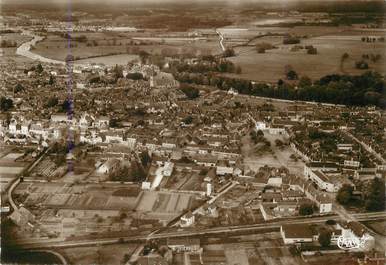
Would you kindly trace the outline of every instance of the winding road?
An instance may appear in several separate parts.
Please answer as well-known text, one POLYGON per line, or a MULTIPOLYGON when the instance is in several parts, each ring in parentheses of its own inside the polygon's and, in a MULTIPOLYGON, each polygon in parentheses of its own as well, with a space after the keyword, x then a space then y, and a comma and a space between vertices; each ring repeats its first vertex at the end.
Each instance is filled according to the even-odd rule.
POLYGON ((219 43, 222 50, 223 51, 225 51, 226 50, 224 44, 223 45, 224 38, 221 32, 218 31, 218 29, 216 29, 216 32, 219 36, 219 43))

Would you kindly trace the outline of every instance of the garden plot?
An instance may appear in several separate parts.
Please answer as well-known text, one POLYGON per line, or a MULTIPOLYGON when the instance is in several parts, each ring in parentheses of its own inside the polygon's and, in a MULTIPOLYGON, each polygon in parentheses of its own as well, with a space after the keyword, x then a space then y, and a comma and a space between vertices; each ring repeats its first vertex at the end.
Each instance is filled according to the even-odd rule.
POLYGON ((185 210, 188 209, 191 203, 191 198, 193 196, 189 194, 165 192, 149 192, 145 191, 147 192, 143 192, 139 202, 136 208, 137 211, 146 212, 152 212, 158 214, 176 214, 180 213, 185 210))
POLYGON ((107 202, 105 206, 109 209, 120 209, 124 208, 130 210, 135 208, 136 202, 136 198, 132 197, 113 196, 112 196, 110 197, 109 197, 107 202))
POLYGON ((61 206, 65 205, 70 196, 69 194, 54 194, 50 196, 45 200, 45 205, 56 206, 61 206))

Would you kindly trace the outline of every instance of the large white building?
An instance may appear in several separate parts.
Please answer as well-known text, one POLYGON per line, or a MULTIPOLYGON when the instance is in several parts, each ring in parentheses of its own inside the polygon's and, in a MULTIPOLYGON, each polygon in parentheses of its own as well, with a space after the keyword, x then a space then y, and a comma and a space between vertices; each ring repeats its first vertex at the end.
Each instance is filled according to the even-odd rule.
POLYGON ((337 181, 333 181, 332 177, 328 176, 325 172, 319 169, 312 169, 314 168, 307 166, 309 165, 305 165, 304 170, 304 175, 315 183, 319 188, 321 190, 329 192, 337 192, 342 185, 337 181))

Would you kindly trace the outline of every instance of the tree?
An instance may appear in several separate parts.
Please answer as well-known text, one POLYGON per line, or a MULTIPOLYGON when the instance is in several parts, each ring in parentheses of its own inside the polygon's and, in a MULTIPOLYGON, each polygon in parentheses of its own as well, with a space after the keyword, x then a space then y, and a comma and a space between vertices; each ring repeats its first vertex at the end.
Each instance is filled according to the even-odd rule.
POLYGON ((13 108, 13 100, 9 98, 3 97, 1 97, 0 100, 0 110, 3 111, 8 111, 9 109, 13 108))
POLYGON ((257 47, 257 52, 260 54, 265 53, 266 49, 262 47, 257 47))
POLYGON ((147 167, 151 162, 151 158, 148 152, 146 151, 144 151, 140 153, 140 159, 143 167, 147 167))
POLYGON ((146 180, 146 173, 142 167, 139 163, 135 162, 134 164, 133 162, 130 168, 131 174, 131 178, 136 182, 141 182, 145 180, 146 180))
POLYGON ((88 83, 92 84, 95 83, 100 83, 101 81, 101 79, 99 75, 97 74, 91 74, 89 75, 88 75, 86 79, 88 83))
POLYGON ((1 49, 2 48, 6 48, 15 47, 17 46, 17 43, 14 41, 9 40, 5 40, 3 39, 0 44, 1 49))
POLYGON ((45 105, 45 107, 50 108, 56 106, 58 103, 58 98, 55 96, 51 96, 53 97, 50 97, 45 105))
POLYGON ((145 64, 143 63, 147 63, 146 62, 149 57, 149 53, 145 51, 141 50, 140 52, 139 50, 139 55, 141 62, 141 63, 145 64))
POLYGON ((290 35, 286 36, 283 40, 283 44, 287 45, 288 44, 298 44, 300 43, 300 39, 296 36, 293 36, 290 35))
POLYGON ((237 66, 235 71, 237 75, 238 74, 241 74, 242 72, 242 68, 239 66, 237 66))
POLYGON ((301 88, 311 86, 312 84, 312 80, 307 76, 302 76, 299 80, 298 86, 301 88))
POLYGON ((331 243, 331 232, 325 229, 323 229, 322 231, 321 229, 318 239, 319 244, 323 247, 328 247, 331 243))
POLYGON ((313 55, 317 54, 317 48, 313 47, 315 46, 309 45, 311 46, 306 46, 307 54, 311 54, 313 55))
POLYGON ((120 122, 119 124, 120 120, 116 118, 111 118, 109 121, 109 126, 112 128, 118 128, 120 124, 120 122))
POLYGON ((281 139, 276 139, 275 141, 275 145, 278 147, 282 147, 284 145, 283 141, 279 140, 281 139))
POLYGON ((129 169, 127 166, 124 166, 114 171, 109 174, 109 179, 112 181, 118 181, 123 182, 132 180, 131 179, 131 177, 129 173, 130 170, 129 169))
POLYGON ((124 255, 121 262, 123 264, 125 264, 130 260, 131 256, 131 255, 127 253, 125 254, 124 255))
POLYGON ((103 264, 103 258, 104 260, 103 256, 104 256, 101 249, 99 247, 96 253, 96 264, 101 265, 103 264))
POLYGON ((371 181, 370 188, 367 193, 365 197, 366 197, 365 202, 365 207, 367 211, 384 211, 385 209, 385 183, 384 179, 378 178, 376 177, 371 181))
POLYGON ((256 49, 258 53, 265 53, 266 50, 274 49, 275 48, 271 43, 263 42, 262 43, 258 43, 256 46, 256 49))
POLYGON ((14 91, 16 93, 17 93, 25 90, 23 86, 19 83, 15 86, 14 91))
POLYGON ((314 209, 312 208, 314 208, 313 204, 309 203, 303 203, 302 205, 301 203, 299 210, 299 214, 304 216, 307 215, 312 215, 314 213, 314 209))
POLYGON ((184 84, 181 84, 180 89, 189 99, 195 99, 195 98, 199 97, 199 90, 196 88, 192 86, 184 84))
POLYGON ((290 159, 294 160, 296 162, 298 159, 295 154, 291 154, 290 157, 290 159))
POLYGON ((344 61, 348 59, 349 58, 349 54, 348 53, 344 53, 341 58, 342 61, 344 61))
POLYGON ((181 121, 186 124, 191 124, 193 121, 193 117, 189 115, 189 116, 186 117, 181 121))
POLYGON ((204 168, 202 168, 199 173, 199 175, 203 176, 206 175, 207 175, 208 171, 208 169, 204 168))
POLYGON ((358 60, 355 64, 355 67, 358 69, 365 70, 363 69, 368 69, 369 67, 368 63, 363 60, 359 61, 358 60))
POLYGON ((297 74, 291 65, 286 65, 284 68, 284 72, 287 79, 288 80, 294 80, 298 79, 298 75, 297 74))
POLYGON ((113 71, 115 79, 121 78, 125 77, 123 75, 123 70, 122 66, 118 66, 117 63, 113 69, 113 71))
POLYGON ((142 73, 128 73, 126 76, 127 79, 135 80, 139 80, 143 79, 143 77, 142 73))
POLYGON ((336 196, 336 201, 343 205, 348 205, 352 198, 353 188, 351 185, 345 184, 339 190, 336 196))
POLYGON ((235 56, 235 52, 233 48, 226 48, 226 49, 223 53, 223 57, 228 58, 226 57, 231 57, 235 56))
POLYGON ((55 80, 53 76, 51 75, 50 75, 48 84, 52 86, 55 82, 55 80))
POLYGON ((36 68, 36 72, 38 73, 42 73, 44 69, 43 68, 41 64, 39 63, 36 68))
POLYGON ((61 111, 64 112, 68 112, 72 111, 72 103, 70 99, 66 99, 66 101, 65 99, 61 106, 61 111))
POLYGON ((294 70, 291 70, 287 72, 286 77, 288 80, 296 80, 298 79, 298 75, 297 74, 294 70))

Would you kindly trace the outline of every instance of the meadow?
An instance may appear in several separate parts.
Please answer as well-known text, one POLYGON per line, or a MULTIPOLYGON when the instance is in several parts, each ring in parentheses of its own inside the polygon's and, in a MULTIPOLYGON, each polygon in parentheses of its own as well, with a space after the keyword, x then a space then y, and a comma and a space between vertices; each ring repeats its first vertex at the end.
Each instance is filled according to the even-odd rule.
POLYGON ((106 65, 125 64, 130 61, 137 58, 137 55, 141 50, 154 55, 171 55, 192 54, 196 56, 203 54, 207 55, 220 53, 221 51, 217 38, 207 39, 200 39, 186 38, 186 33, 175 33, 172 35, 159 34, 154 31, 152 34, 139 32, 138 33, 126 32, 116 33, 118 32, 86 32, 88 33, 79 32, 71 34, 73 39, 70 46, 68 40, 62 36, 53 33, 49 33, 46 38, 34 47, 33 52, 48 58, 58 60, 64 60, 68 54, 72 55, 78 63, 105 63, 106 65), (81 41, 77 40, 81 36, 85 36, 85 40, 81 41))
MULTIPOLYGON (((272 44, 278 48, 269 50, 264 53, 257 53, 256 48, 253 46, 235 48, 236 53, 235 57, 230 58, 235 64, 241 66, 242 70, 242 74, 237 76, 242 78, 256 81, 275 82, 279 79, 285 79, 285 66, 290 64, 299 76, 307 76, 313 79, 317 79, 323 76, 334 73, 359 74, 365 72, 355 68, 355 62, 361 60, 363 54, 378 54, 383 55, 386 48, 386 43, 382 42, 370 43, 361 42, 361 37, 366 35, 356 34, 344 36, 332 35, 328 35, 302 39, 300 45, 304 46, 311 45, 317 49, 317 54, 313 55, 307 53, 305 49, 301 49, 297 51, 290 51, 294 45, 283 45, 281 37, 270 37, 253 42, 256 44, 264 41, 272 44), (349 57, 341 67, 341 58, 344 53, 348 53, 349 57)), ((380 60, 374 63, 368 60, 370 70, 375 70, 381 73, 385 74, 386 64, 385 58, 381 58, 380 60)))

